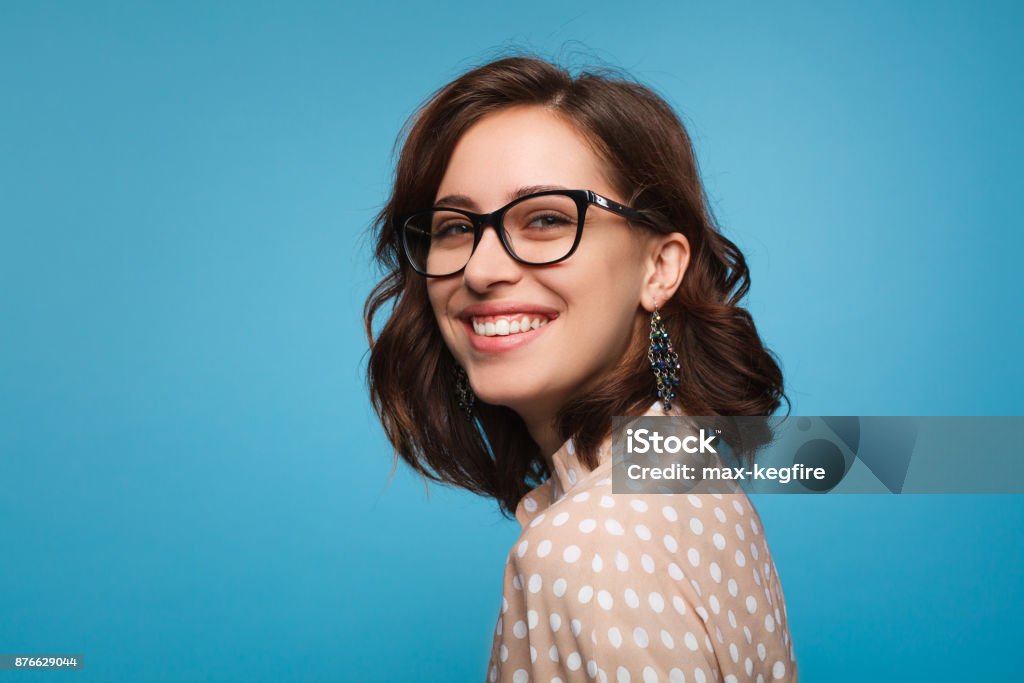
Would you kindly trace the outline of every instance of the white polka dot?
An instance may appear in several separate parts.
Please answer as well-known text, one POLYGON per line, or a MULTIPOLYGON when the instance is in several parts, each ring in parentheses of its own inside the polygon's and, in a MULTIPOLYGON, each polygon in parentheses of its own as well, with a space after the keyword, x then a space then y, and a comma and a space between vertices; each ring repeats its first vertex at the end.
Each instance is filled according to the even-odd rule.
POLYGON ((577 482, 577 475, 575 469, 568 469, 568 478, 570 485, 575 485, 577 482))
POLYGON ((752 531, 754 535, 758 535, 760 533, 758 524, 757 523, 753 518, 750 521, 750 526, 752 531))
POLYGON ((743 628, 745 639, 746 639, 748 644, 752 644, 752 634, 749 628, 750 627, 744 626, 743 628))
POLYGON ((582 663, 581 658, 578 652, 573 652, 567 657, 566 662, 567 665, 570 670, 575 671, 580 668, 582 663))
POLYGON ((695 517, 690 519, 690 525, 691 531, 695 534, 700 535, 703 531, 703 524, 700 519, 695 517))
POLYGON ((757 652, 760 659, 764 661, 766 657, 766 646, 762 643, 758 643, 757 648, 757 652))
POLYGON ((663 612, 665 605, 664 600, 660 593, 656 592, 651 592, 648 598, 648 602, 652 610, 658 613, 663 612))
POLYGON ((713 613, 718 614, 720 611, 720 604, 716 596, 712 595, 709 598, 709 605, 713 613))
POLYGON ((663 539, 664 544, 666 549, 671 553, 677 552, 678 548, 678 544, 676 540, 673 536, 669 535, 665 535, 663 539))
POLYGON ((609 518, 604 523, 605 528, 610 534, 615 535, 624 535, 624 530, 621 524, 617 520, 609 518))
POLYGON ((574 563, 579 560, 581 553, 580 548, 575 545, 570 545, 563 551, 563 560, 569 563, 574 563))
POLYGON ((593 596, 594 592, 592 587, 589 585, 585 585, 581 587, 578 593, 578 599, 581 603, 585 604, 589 602, 593 596))
POLYGON ((573 619, 570 623, 570 628, 573 635, 578 637, 582 629, 582 623, 577 619, 573 619))
POLYGON ((691 565, 695 567, 699 565, 700 561, 700 557, 699 553, 696 548, 690 548, 687 553, 688 559, 691 565))
POLYGON ((618 550, 615 561, 616 568, 623 572, 628 571, 629 567, 629 561, 626 555, 622 552, 618 550))
POLYGON ((593 660, 589 660, 587 663, 587 669, 588 675, 592 678, 596 677, 598 668, 596 662, 593 660))
POLYGON ((702 668, 696 668, 694 672, 694 677, 695 683, 706 683, 706 674, 702 668))
POLYGON ((752 558, 756 562, 759 558, 759 552, 755 543, 751 543, 749 547, 752 558))
POLYGON ((569 439, 566 443, 566 448, 567 452, 571 455, 575 455, 575 445, 573 440, 569 439))
POLYGON ((636 592, 631 588, 627 588, 624 593, 625 602, 629 607, 633 608, 637 608, 639 605, 639 598, 636 592))
POLYGON ((748 676, 752 675, 753 667, 753 663, 751 658, 747 657, 744 664, 745 671, 748 676))
POLYGON ((552 544, 550 540, 545 539, 538 544, 537 551, 537 555, 542 558, 547 556, 551 552, 552 544))
POLYGON ((703 595, 701 590, 700 585, 695 579, 691 579, 690 582, 695 592, 699 596, 703 595))
POLYGON ((634 643, 641 648, 647 648, 649 641, 648 635, 645 629, 641 627, 636 627, 633 633, 634 643))
POLYGON ((528 615, 528 628, 532 630, 537 626, 539 620, 539 616, 536 610, 529 610, 528 615))
POLYGON ((598 603, 603 609, 608 610, 612 609, 613 604, 613 600, 611 595, 607 590, 603 590, 598 593, 597 598, 598 603))
POLYGON ((497 671, 496 666, 492 666, 490 670, 489 679, 490 682, 493 683, 496 681, 497 677, 497 671))
POLYGON ((646 526, 641 524, 635 526, 634 530, 637 536, 642 540, 646 541, 650 540, 652 536, 650 530, 646 526))
POLYGON ((674 641, 670 633, 666 630, 662 629, 660 634, 662 642, 665 647, 669 649, 674 649, 674 641))
POLYGON ((736 676, 732 674, 727 674, 724 679, 724 683, 738 683, 738 680, 736 676))
POLYGON ((644 683, 658 683, 659 679, 657 674, 651 666, 645 666, 643 670, 643 679, 644 683))
POLYGON ((524 540, 518 545, 517 549, 517 553, 518 557, 523 558, 528 548, 529 544, 528 540, 524 540))
POLYGON ((720 567, 715 561, 710 564, 710 573, 712 577, 716 583, 720 583, 722 579, 722 575, 720 567))
POLYGON ((739 501, 733 499, 732 503, 734 508, 738 514, 743 515, 745 514, 745 510, 743 506, 739 501))
POLYGON ((616 677, 617 683, 631 683, 631 677, 628 671, 624 666, 618 666, 616 673, 616 677))
POLYGON ((506 645, 501 645, 499 652, 499 657, 502 662, 507 661, 508 657, 508 649, 506 645))
POLYGON ((613 647, 618 648, 622 645, 622 637, 620 632, 617 627, 611 627, 608 632, 608 636, 609 640, 613 647))
POLYGON ((553 526, 562 526, 569 518, 569 513, 565 512, 561 512, 554 517, 552 521, 553 526))
POLYGON ((730 579, 727 585, 729 593, 734 597, 738 594, 738 585, 735 579, 730 579))
POLYGON ((603 568, 603 561, 599 554, 595 554, 592 561, 592 568, 594 572, 601 572, 603 568))
POLYGON ((683 580, 684 575, 681 569, 675 562, 669 564, 668 571, 671 578, 677 581, 683 580))
POLYGON ((739 651, 737 646, 734 642, 729 645, 729 651, 730 657, 734 663, 738 663, 739 659, 739 651))
POLYGON ((565 594, 567 587, 567 581, 563 578, 557 578, 553 585, 553 591, 556 597, 561 597, 565 594))
POLYGON ((687 632, 684 638, 684 642, 687 648, 693 651, 697 651, 699 647, 698 642, 695 636, 692 632, 687 632))
POLYGON ((745 602, 747 610, 750 614, 754 614, 757 609, 757 603, 756 599, 752 596, 748 596, 745 602))
POLYGON ((546 513, 542 513, 534 518, 528 526, 533 527, 539 526, 543 522, 546 517, 546 513))
POLYGON ((507 599, 503 597, 502 600, 502 614, 506 613, 508 610, 509 605, 507 599))
POLYGON ((532 512, 536 510, 538 506, 536 501, 531 497, 527 497, 524 501, 524 507, 527 511, 532 512))
POLYGON ((692 494, 688 494, 687 498, 689 502, 693 507, 700 508, 703 506, 703 501, 697 496, 692 494))
POLYGON ((669 673, 669 679, 670 683, 685 683, 685 675, 681 670, 677 668, 673 668, 669 673))
POLYGON ((715 507, 714 510, 715 517, 722 523, 726 523, 726 516, 723 510, 719 507, 715 507))
POLYGON ((549 650, 548 653, 549 658, 554 662, 559 662, 559 654, 556 646, 552 645, 549 650))
POLYGON ((614 507, 614 500, 611 496, 605 495, 600 498, 599 505, 604 508, 610 508, 614 507))
POLYGON ((518 575, 513 576, 512 583, 514 589, 518 590, 522 590, 522 579, 521 575, 517 574, 518 575))
POLYGON ((514 624, 513 629, 513 633, 515 637, 521 639, 525 637, 527 633, 527 627, 525 621, 519 620, 514 624))
POLYGON ((785 664, 781 661, 776 661, 773 666, 772 671, 773 678, 777 679, 781 679, 785 674, 786 669, 785 664))
POLYGON ((704 622, 708 622, 709 616, 706 610, 703 606, 696 606, 695 611, 701 618, 704 622))
POLYGON ((655 569, 655 564, 653 558, 649 555, 645 553, 641 557, 641 564, 644 570, 648 573, 654 573, 655 569))
POLYGON ((674 508, 670 506, 664 506, 662 511, 663 516, 670 522, 676 522, 678 519, 678 514, 674 508))
POLYGON ((542 577, 538 574, 534 574, 529 577, 528 588, 529 592, 536 593, 540 591, 542 586, 542 577))
POLYGON ((772 615, 768 614, 765 618, 764 623, 766 630, 770 632, 774 632, 775 628, 775 621, 772 615))
POLYGON ((579 530, 584 533, 590 533, 596 529, 597 525, 596 521, 588 518, 581 521, 579 525, 579 530))
POLYGON ((730 609, 727 613, 729 622, 732 628, 736 628, 738 624, 734 611, 730 609))
POLYGON ((734 526, 738 537, 741 541, 745 539, 745 534, 743 528, 741 524, 738 523, 734 526))
POLYGON ((684 615, 686 611, 685 601, 679 596, 674 596, 672 599, 672 603, 674 608, 680 615, 684 615))
POLYGON ((712 538, 713 542, 715 546, 718 550, 723 550, 726 544, 724 536, 720 533, 715 533, 712 538))
POLYGON ((741 550, 737 550, 735 554, 735 560, 738 566, 743 567, 746 563, 746 559, 744 554, 741 550))
POLYGON ((630 501, 631 507, 635 510, 639 512, 646 512, 648 508, 647 503, 641 500, 635 499, 630 501))
POLYGON ((562 623, 560 615, 557 613, 552 613, 549 617, 549 623, 550 627, 553 632, 557 632, 560 628, 562 623))
POLYGON ((572 497, 573 502, 584 502, 589 499, 589 492, 584 491, 577 494, 572 497))

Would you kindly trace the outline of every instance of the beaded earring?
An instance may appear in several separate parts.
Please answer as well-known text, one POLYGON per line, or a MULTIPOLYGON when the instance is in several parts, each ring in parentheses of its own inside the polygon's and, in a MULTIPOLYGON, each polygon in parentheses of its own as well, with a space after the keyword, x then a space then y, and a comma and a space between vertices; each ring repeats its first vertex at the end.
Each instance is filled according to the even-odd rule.
POLYGON ((665 412, 669 412, 671 408, 671 402, 676 396, 676 391, 679 385, 679 368, 678 355, 675 351, 656 304, 651 316, 650 325, 650 344, 648 354, 651 369, 656 379, 657 387, 657 397, 662 401, 665 412))
POLYGON ((475 396, 469 383, 467 373, 460 365, 456 365, 456 393, 458 405, 464 412, 469 419, 472 419, 472 412, 475 401, 475 396))

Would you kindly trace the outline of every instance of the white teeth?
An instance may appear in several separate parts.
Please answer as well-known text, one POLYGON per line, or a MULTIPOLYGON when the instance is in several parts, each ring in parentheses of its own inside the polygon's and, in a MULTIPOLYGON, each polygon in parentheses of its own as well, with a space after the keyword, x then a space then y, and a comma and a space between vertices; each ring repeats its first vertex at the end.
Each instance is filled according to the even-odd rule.
POLYGON ((524 316, 515 319, 501 318, 496 320, 483 322, 477 319, 470 320, 475 334, 481 336, 505 336, 535 330, 547 324, 548 320, 539 316, 531 318, 530 316, 524 316))

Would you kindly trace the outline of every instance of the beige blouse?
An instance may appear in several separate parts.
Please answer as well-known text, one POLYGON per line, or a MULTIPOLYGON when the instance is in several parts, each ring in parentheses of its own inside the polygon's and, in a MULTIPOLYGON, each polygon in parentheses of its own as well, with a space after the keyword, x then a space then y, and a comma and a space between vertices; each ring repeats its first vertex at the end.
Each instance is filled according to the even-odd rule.
MULTIPOLYGON (((580 681, 733 683, 741 681, 797 681, 797 666, 789 632, 784 595, 758 515, 745 493, 664 494, 612 494, 610 435, 600 449, 600 465, 590 473, 575 457, 571 439, 553 455, 554 475, 521 499, 515 514, 524 530, 507 557, 503 595, 487 672, 487 681, 562 683, 580 681)), ((646 415, 666 415, 657 402, 646 415)))

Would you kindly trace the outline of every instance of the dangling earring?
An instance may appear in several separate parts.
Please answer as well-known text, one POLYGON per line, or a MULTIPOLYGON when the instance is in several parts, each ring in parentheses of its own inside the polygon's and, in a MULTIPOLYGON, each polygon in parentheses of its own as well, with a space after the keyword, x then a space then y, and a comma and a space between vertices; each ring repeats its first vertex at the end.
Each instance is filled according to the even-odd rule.
POLYGON ((475 396, 469 383, 467 375, 465 371, 460 365, 456 365, 456 393, 458 405, 465 413, 468 419, 472 419, 472 411, 475 400, 475 396))
POLYGON ((651 315, 650 326, 650 344, 648 354, 651 369, 655 376, 657 384, 657 393, 659 400, 663 402, 663 408, 666 413, 671 410, 671 402, 676 396, 676 391, 679 385, 679 368, 678 355, 673 348, 668 331, 663 322, 655 301, 655 308, 651 315))

